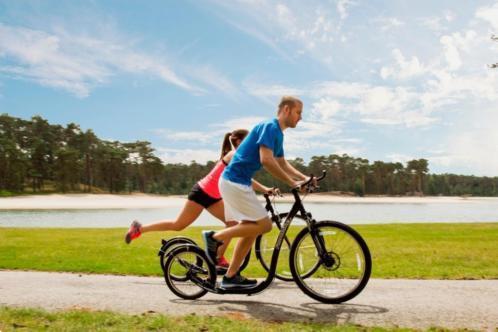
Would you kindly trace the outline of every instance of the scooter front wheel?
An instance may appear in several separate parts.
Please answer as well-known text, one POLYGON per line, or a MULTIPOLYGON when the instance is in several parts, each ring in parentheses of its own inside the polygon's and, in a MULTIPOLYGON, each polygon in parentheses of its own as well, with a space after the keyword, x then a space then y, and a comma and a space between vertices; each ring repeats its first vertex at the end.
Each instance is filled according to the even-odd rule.
POLYGON ((204 251, 197 246, 189 244, 184 244, 176 247, 169 252, 164 265, 164 278, 169 289, 176 295, 184 299, 194 300, 203 296, 208 292, 203 288, 198 284, 213 287, 216 281, 216 269, 209 261, 204 251))

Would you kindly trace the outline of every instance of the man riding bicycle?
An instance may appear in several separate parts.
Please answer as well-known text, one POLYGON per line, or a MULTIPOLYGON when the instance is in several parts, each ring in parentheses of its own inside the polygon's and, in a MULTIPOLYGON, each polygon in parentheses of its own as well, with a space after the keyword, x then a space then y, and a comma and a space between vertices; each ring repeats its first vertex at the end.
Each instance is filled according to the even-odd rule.
POLYGON ((234 237, 239 237, 229 268, 222 280, 221 287, 226 288, 254 287, 256 281, 242 277, 238 272, 240 266, 257 236, 270 231, 272 227, 272 223, 264 207, 258 200, 253 188, 254 184, 252 178, 255 172, 263 166, 270 174, 286 183, 293 188, 297 187, 309 178, 296 169, 284 158, 283 141, 284 137, 283 131, 288 128, 295 128, 297 124, 302 118, 303 104, 301 100, 290 96, 285 96, 281 99, 278 109, 277 118, 263 122, 255 126, 236 151, 231 162, 224 171, 219 181, 219 189, 225 203, 225 219, 241 221, 238 225, 217 232, 211 231, 203 232, 207 256, 212 262, 216 262, 217 247, 225 241, 234 237))

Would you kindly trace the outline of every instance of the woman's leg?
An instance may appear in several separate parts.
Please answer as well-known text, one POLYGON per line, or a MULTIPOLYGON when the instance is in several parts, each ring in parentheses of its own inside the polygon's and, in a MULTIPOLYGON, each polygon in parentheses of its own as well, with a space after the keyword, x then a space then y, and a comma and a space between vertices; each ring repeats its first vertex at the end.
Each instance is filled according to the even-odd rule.
MULTIPOLYGON (((207 208, 208 212, 212 214, 212 215, 220 220, 225 223, 226 222, 224 212, 224 207, 223 200, 220 200, 207 208)), ((219 246, 218 251, 218 257, 222 257, 224 254, 229 244, 231 239, 224 239, 223 244, 219 246)), ((226 226, 229 227, 231 226, 226 226)))
POLYGON ((202 212, 204 208, 203 206, 191 200, 187 200, 186 204, 176 220, 168 221, 161 221, 146 225, 141 226, 141 233, 153 231, 180 231, 184 229, 193 223, 199 216, 202 212))

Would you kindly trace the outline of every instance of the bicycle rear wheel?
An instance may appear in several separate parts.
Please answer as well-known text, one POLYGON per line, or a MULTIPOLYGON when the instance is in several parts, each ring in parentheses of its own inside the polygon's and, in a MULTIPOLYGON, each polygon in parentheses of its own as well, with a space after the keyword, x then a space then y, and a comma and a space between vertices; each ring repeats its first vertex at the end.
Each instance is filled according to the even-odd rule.
POLYGON ((369 250, 364 240, 354 229, 344 224, 334 221, 322 221, 315 224, 312 234, 308 228, 302 230, 297 236, 292 246, 290 256, 290 268, 295 281, 302 291, 309 296, 324 303, 340 303, 350 300, 361 292, 369 280, 372 264, 369 250), (326 254, 320 258, 315 241, 321 241, 325 247, 326 254), (302 276, 313 270, 312 274, 308 279, 302 276))
POLYGON ((184 299, 196 299, 202 297, 208 291, 198 285, 201 284, 212 288, 216 281, 216 273, 214 265, 210 264, 204 251, 195 245, 185 244, 176 247, 168 253, 164 267, 164 278, 169 289, 176 295, 184 299))
MULTIPOLYGON (((256 256, 265 270, 269 272, 275 244, 280 231, 280 228, 274 226, 270 232, 258 236, 255 244, 256 256)), ((276 270, 276 278, 285 281, 294 281, 289 264, 290 252, 293 238, 288 231, 280 249, 279 259, 276 270)), ((287 217, 288 213, 283 213, 278 215, 282 223, 287 217)), ((296 215, 293 221, 300 220, 304 223, 304 219, 300 216, 296 215)))

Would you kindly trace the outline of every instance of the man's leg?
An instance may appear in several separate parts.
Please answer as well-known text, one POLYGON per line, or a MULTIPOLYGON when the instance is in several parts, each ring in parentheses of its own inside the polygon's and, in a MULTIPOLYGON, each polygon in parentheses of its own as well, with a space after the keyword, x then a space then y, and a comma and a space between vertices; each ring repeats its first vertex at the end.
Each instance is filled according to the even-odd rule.
POLYGON ((231 278, 237 273, 244 260, 246 256, 249 252, 257 236, 253 237, 243 237, 238 240, 234 250, 232 258, 230 262, 231 262, 227 271, 226 276, 231 278))
MULTIPOLYGON (((234 226, 217 232, 211 231, 203 231, 203 236, 206 248, 206 252, 209 258, 212 262, 216 262, 216 258, 219 246, 235 237, 246 238, 255 238, 260 234, 270 231, 272 226, 271 220, 267 216, 262 219, 255 221, 242 222, 234 226)), ((244 244, 245 247, 248 244, 244 244)), ((246 256, 244 255, 242 259, 246 256)))
MULTIPOLYGON (((272 226, 271 221, 268 217, 262 219, 255 222, 249 221, 245 221, 238 225, 231 228, 239 227, 241 230, 237 230, 232 234, 239 234, 235 236, 241 237, 238 241, 236 245, 230 265, 228 270, 226 276, 230 278, 234 276, 238 271, 240 267, 246 256, 250 250, 254 241, 258 235, 270 231, 272 226), (247 230, 252 233, 239 235, 242 229, 242 231, 247 230), (254 234, 254 233, 257 229, 258 233, 254 234)), ((217 235, 222 232, 218 232, 213 237, 218 240, 221 240, 223 237, 217 239, 217 235)), ((226 236, 230 235, 230 232, 226 233, 221 236, 226 236)), ((230 229, 226 229, 225 231, 230 229)))
POLYGON ((271 221, 269 217, 264 218, 256 221, 245 221, 235 226, 218 231, 213 236, 214 239, 220 242, 223 242, 232 238, 239 237, 256 237, 257 235, 265 233, 270 231, 272 227, 271 221))

